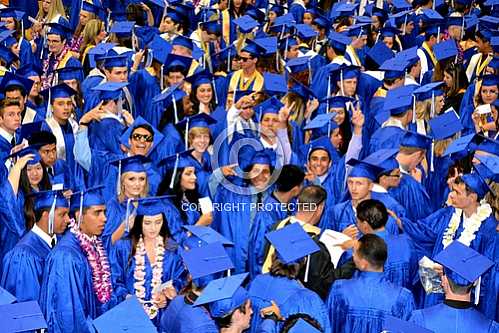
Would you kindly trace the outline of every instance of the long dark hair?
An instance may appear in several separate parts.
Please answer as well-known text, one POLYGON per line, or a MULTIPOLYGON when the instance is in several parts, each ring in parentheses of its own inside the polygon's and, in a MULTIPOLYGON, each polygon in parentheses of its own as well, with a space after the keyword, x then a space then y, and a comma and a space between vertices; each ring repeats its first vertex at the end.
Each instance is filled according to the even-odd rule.
MULTIPOLYGON (((131 261, 135 254, 137 245, 142 234, 143 223, 144 219, 144 215, 137 215, 134 220, 134 225, 130 230, 129 237, 132 243, 130 256, 129 257, 128 263, 130 266, 131 261)), ((170 243, 171 234, 166 217, 163 212, 161 214, 163 219, 163 223, 160 230, 159 235, 163 237, 163 244, 165 247, 167 249, 171 247, 171 241, 170 243)))
POLYGON ((339 126, 339 130, 342 137, 342 143, 339 147, 339 150, 342 156, 346 154, 352 135, 352 127, 350 117, 350 112, 345 107, 345 118, 342 124, 340 125, 339 126))
MULTIPOLYGON (((36 219, 34 209, 34 198, 30 194, 34 192, 29 182, 29 179, 27 173, 27 165, 21 171, 19 182, 19 188, 25 196, 24 206, 24 210, 25 224, 27 230, 29 230, 33 227, 36 222, 36 219)), ((43 171, 43 175, 41 180, 38 186, 40 191, 49 190, 51 189, 51 185, 48 174, 44 165, 40 162, 43 171)))
MULTIPOLYGON (((175 111, 173 105, 174 104, 170 104, 162 113, 158 128, 158 130, 162 132, 166 125, 172 123, 170 124, 175 124, 175 117, 174 113, 175 111)), ((178 119, 179 121, 183 119, 184 117, 184 111, 183 104, 182 100, 178 100, 180 101, 175 102, 177 107, 178 119)))
POLYGON ((188 218, 184 209, 182 209, 182 200, 185 194, 186 199, 191 203, 197 203, 200 197, 197 183, 194 190, 189 190, 183 191, 180 184, 182 175, 185 169, 186 168, 178 168, 175 176, 173 186, 173 190, 169 187, 171 179, 173 175, 173 170, 168 170, 165 176, 162 180, 158 188, 157 194, 158 196, 167 195, 172 195, 174 196, 171 200, 174 205, 180 213, 181 217, 184 221, 188 218))
MULTIPOLYGON (((198 86, 194 89, 191 89, 191 91, 189 97, 191 101, 193 104, 193 110, 194 114, 200 113, 199 112, 200 102, 197 97, 196 95, 197 91, 200 86, 198 86)), ((211 113, 215 108, 215 97, 216 91, 211 83, 210 85, 212 88, 212 98, 209 104, 210 109, 211 113)))

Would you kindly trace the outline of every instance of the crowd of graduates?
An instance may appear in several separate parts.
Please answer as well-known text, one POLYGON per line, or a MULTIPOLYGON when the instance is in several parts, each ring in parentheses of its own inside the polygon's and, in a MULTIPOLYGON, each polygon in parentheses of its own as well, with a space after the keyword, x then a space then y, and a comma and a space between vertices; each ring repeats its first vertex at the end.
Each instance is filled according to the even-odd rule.
POLYGON ((245 332, 260 333, 499 332, 499 60, 499 2, 495 0, 362 0, 358 1, 304 0, 9 0, 0 5, 0 332, 153 332, 176 333, 245 332))

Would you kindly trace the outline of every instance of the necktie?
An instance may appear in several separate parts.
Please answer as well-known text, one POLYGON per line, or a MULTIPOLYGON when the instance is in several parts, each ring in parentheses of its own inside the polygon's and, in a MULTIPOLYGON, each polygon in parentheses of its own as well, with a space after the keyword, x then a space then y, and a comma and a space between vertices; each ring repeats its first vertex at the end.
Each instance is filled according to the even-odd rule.
POLYGON ((14 135, 10 142, 13 149, 14 146, 15 148, 16 142, 16 140, 14 135))
POLYGON ((262 202, 263 197, 263 193, 262 192, 258 192, 260 193, 257 193, 257 205, 261 204, 262 202))
POLYGON ((56 244, 56 238, 54 235, 51 241, 51 248, 54 248, 56 244))
POLYGON ((49 175, 53 177, 54 175, 53 168, 51 167, 49 167, 48 170, 47 169, 49 175))

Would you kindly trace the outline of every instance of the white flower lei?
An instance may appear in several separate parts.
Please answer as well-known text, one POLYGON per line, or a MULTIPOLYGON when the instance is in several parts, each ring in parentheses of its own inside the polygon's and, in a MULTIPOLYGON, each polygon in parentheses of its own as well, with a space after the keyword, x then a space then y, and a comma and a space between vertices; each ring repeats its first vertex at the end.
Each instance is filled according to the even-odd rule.
MULTIPOLYGON (((142 236, 141 236, 137 245, 136 252, 134 256, 135 262, 134 278, 136 282, 134 284, 135 294, 141 304, 142 304, 145 311, 148 315, 151 320, 156 317, 158 313, 158 308, 154 301, 149 300, 145 300, 146 294, 146 288, 144 287, 146 274, 145 271, 145 262, 146 250, 142 236)), ((163 237, 157 235, 156 242, 156 260, 152 268, 153 272, 153 276, 151 282, 151 288, 154 292, 155 289, 160 287, 163 273, 163 260, 165 251, 163 241, 163 237)))
MULTIPOLYGON (((457 240, 461 243, 469 247, 471 243, 476 237, 476 233, 480 228, 482 223, 485 219, 489 217, 492 212, 490 205, 482 201, 476 212, 469 218, 464 221, 463 230, 461 234, 457 240)), ((460 224, 461 216, 464 212, 460 209, 456 208, 450 220, 447 228, 444 233, 443 237, 442 242, 444 249, 454 240, 455 234, 460 224)))

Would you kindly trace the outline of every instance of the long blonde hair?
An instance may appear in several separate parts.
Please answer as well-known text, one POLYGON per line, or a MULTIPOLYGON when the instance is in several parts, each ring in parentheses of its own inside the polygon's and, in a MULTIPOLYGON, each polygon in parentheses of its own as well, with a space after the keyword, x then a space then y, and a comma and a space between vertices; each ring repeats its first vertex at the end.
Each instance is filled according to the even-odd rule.
POLYGON ((48 12, 46 16, 45 15, 43 11, 42 5, 40 4, 36 19, 39 21, 41 21, 45 19, 45 22, 50 22, 58 15, 62 16, 65 18, 67 18, 63 4, 62 0, 51 0, 51 4, 50 4, 48 12))
POLYGON ((95 45, 95 39, 99 34, 103 28, 104 25, 102 21, 98 19, 90 19, 85 26, 82 33, 83 39, 82 43, 80 47, 80 53, 83 53, 87 46, 90 45, 95 45))

